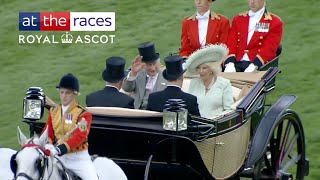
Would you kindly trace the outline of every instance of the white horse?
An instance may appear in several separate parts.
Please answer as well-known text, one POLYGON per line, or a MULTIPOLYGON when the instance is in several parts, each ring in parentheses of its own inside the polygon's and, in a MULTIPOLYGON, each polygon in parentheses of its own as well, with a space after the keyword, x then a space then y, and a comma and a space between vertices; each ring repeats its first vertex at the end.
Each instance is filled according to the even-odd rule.
MULTIPOLYGON (((43 148, 48 139, 47 128, 45 131, 39 138, 35 138, 31 141, 27 139, 18 127, 18 140, 22 148, 15 156, 15 160, 11 162, 14 168, 16 166, 15 177, 18 180, 26 179, 31 180, 41 179, 44 180, 53 180, 72 179, 68 176, 63 177, 64 173, 61 174, 63 166, 59 161, 59 157, 48 156, 48 151, 43 148)), ((93 162, 100 180, 128 180, 125 174, 122 170, 116 163, 111 160, 107 158, 101 157, 97 157, 93 162)))
POLYGON ((10 160, 13 154, 14 155, 17 151, 14 150, 9 148, 0 148, 0 179, 3 180, 12 180, 14 176, 10 168, 10 160))

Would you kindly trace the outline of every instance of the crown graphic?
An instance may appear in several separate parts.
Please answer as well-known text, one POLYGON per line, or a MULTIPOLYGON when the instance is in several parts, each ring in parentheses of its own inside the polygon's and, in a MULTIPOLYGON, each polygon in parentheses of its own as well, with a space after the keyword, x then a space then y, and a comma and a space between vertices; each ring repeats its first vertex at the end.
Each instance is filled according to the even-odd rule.
POLYGON ((73 39, 73 36, 67 32, 61 36, 61 41, 63 44, 68 43, 68 44, 72 43, 73 39))

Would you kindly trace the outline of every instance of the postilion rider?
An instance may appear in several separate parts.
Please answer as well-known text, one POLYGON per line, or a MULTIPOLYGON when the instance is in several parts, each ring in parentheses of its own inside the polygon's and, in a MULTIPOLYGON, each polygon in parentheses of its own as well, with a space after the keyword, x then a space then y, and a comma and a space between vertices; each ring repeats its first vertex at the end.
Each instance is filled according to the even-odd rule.
POLYGON ((62 77, 57 88, 59 91, 61 104, 54 107, 50 108, 47 119, 46 126, 48 129, 48 137, 50 144, 46 144, 46 149, 50 150, 51 156, 59 155, 64 166, 72 171, 83 180, 93 180, 98 179, 96 171, 88 152, 88 136, 90 129, 92 119, 92 115, 88 112, 76 102, 76 96, 79 95, 79 83, 77 78, 73 75, 69 73, 62 77), (55 146, 51 144, 56 144, 55 146))

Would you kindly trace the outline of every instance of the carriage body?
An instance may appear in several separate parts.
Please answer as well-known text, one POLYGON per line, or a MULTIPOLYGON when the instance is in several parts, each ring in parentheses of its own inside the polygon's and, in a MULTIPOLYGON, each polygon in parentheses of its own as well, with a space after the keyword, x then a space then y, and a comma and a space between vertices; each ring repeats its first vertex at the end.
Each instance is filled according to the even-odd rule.
MULTIPOLYGON (((96 154, 113 159, 124 171, 130 179, 225 179, 237 177, 249 177, 255 179, 283 179, 288 178, 301 179, 308 174, 308 162, 305 156, 305 146, 303 129, 298 115, 287 108, 295 101, 295 95, 285 95, 278 99, 273 105, 267 106, 266 101, 267 94, 275 88, 275 79, 279 72, 278 68, 271 68, 267 71, 254 75, 253 81, 233 81, 233 86, 240 85, 242 90, 246 88, 246 93, 238 92, 241 96, 235 97, 236 101, 233 111, 211 119, 192 116, 187 130, 176 132, 163 130, 162 113, 139 110, 116 108, 91 107, 87 109, 93 114, 92 124, 89 139, 89 154, 96 154), (252 83, 247 89, 248 83, 252 83)), ((35 126, 35 132, 40 133, 45 123, 44 121, 36 121, 25 120, 30 126, 35 126)), ((229 74, 225 74, 226 78, 232 79, 229 74)), ((237 78, 241 77, 238 73, 237 78)))

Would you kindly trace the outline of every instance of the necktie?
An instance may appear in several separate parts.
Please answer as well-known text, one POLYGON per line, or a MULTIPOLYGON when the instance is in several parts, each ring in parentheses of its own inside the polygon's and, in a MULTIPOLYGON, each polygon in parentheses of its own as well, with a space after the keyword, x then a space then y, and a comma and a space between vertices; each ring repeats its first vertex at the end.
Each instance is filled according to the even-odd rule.
POLYGON ((149 76, 148 78, 147 76, 146 90, 149 94, 152 90, 153 88, 153 77, 149 76))

